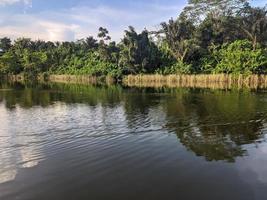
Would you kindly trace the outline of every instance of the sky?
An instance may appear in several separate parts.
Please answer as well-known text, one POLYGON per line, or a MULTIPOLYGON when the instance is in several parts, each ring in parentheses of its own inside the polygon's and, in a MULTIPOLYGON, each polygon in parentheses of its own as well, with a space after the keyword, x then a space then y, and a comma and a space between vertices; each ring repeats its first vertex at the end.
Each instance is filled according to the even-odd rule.
MULTIPOLYGON (((138 32, 145 28, 150 30, 157 29, 162 21, 166 21, 172 17, 176 18, 187 3, 187 0, 0 0, 0 37, 8 36, 13 39, 20 37, 28 37, 37 40, 37 39, 55 41, 72 41, 90 36, 96 36, 100 25, 108 29, 113 40, 118 41, 123 37, 123 31, 130 25, 134 26, 138 32)), ((253 5, 265 5, 267 0, 254 0, 253 5)))

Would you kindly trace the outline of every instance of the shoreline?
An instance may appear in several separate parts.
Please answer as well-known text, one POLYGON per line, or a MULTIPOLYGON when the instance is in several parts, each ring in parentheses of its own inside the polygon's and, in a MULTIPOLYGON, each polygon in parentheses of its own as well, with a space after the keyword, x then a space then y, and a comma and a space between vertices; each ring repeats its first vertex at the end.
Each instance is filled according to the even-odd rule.
MULTIPOLYGON (((190 88, 225 89, 237 88, 241 89, 243 88, 260 89, 267 88, 267 75, 238 75, 216 74, 207 74, 185 75, 128 75, 123 77, 122 80, 117 80, 111 77, 107 76, 99 76, 99 77, 87 75, 49 75, 45 76, 40 74, 36 79, 38 81, 45 81, 59 83, 86 84, 90 84, 94 85, 101 84, 112 85, 117 83, 125 86, 132 87, 148 87, 159 88, 163 87, 176 88, 190 88)), ((16 75, 6 76, 7 80, 14 81, 24 81, 26 80, 22 74, 16 75)))
POLYGON ((133 86, 138 87, 156 87, 185 88, 202 88, 219 89, 244 88, 259 89, 263 88, 267 88, 267 75, 247 75, 249 76, 241 75, 214 74, 198 74, 194 75, 137 75, 132 75, 126 76, 123 80, 124 84, 133 87, 133 86))

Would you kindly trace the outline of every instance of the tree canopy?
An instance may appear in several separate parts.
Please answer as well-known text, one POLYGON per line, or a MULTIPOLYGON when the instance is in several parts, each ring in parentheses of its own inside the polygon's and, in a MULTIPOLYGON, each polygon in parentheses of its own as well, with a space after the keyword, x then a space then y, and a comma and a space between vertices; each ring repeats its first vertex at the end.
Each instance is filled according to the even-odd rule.
POLYGON ((84 74, 100 76, 104 76, 109 75, 118 78, 124 75, 130 74, 147 73, 160 73, 164 74, 183 73, 233 73, 237 74, 260 73, 267 73, 267 11, 266 7, 252 7, 247 0, 189 0, 188 4, 176 19, 172 18, 166 22, 159 22, 160 28, 155 31, 149 31, 145 29, 140 32, 136 31, 134 27, 130 26, 124 33, 123 38, 117 43, 111 40, 108 29, 100 26, 97 38, 90 36, 75 41, 55 42, 38 40, 34 41, 28 38, 18 38, 12 42, 8 37, 0 38, 0 74, 17 74, 22 73, 34 75, 41 73, 62 74, 84 74))

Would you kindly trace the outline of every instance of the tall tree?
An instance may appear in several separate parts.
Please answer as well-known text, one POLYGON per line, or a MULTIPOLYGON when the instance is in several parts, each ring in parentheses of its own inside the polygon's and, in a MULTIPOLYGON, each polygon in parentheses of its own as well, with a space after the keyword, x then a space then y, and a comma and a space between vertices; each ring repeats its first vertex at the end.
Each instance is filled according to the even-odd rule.
POLYGON ((153 72, 159 65, 158 54, 159 53, 157 48, 155 44, 149 39, 149 34, 147 30, 142 31, 139 35, 131 25, 129 28, 130 29, 125 31, 125 35, 120 44, 121 49, 120 56, 120 66, 124 67, 124 72, 128 73, 153 72))
POLYGON ((97 40, 95 39, 91 36, 90 36, 86 38, 85 41, 86 46, 88 50, 95 49, 98 47, 97 40))
POLYGON ((188 20, 184 15, 182 15, 176 20, 170 19, 168 23, 165 22, 161 23, 162 31, 160 32, 164 33, 165 39, 173 55, 177 60, 178 61, 184 62, 187 56, 193 52, 195 44, 194 43, 193 36, 195 29, 194 25, 193 25, 192 21, 188 20))
POLYGON ((99 29, 98 38, 100 38, 100 40, 104 42, 105 41, 111 40, 111 37, 109 36, 109 32, 106 28, 100 27, 99 29))
POLYGON ((107 46, 106 42, 112 39, 111 38, 109 35, 109 31, 105 28, 101 27, 99 29, 98 38, 100 39, 98 49, 99 54, 101 59, 105 61, 108 61, 110 58, 110 53, 108 48, 108 44, 107 46))
POLYGON ((18 58, 15 54, 14 52, 8 51, 2 56, 0 56, 0 74, 17 74, 21 72, 22 71, 22 67, 20 62, 18 58))
POLYGON ((208 15, 203 21, 202 23, 198 25, 196 31, 195 36, 197 41, 200 45, 202 48, 207 50, 207 46, 208 47, 214 44, 217 45, 222 45, 223 43, 227 43, 235 41, 235 40, 244 39, 244 37, 241 31, 240 32, 239 23, 240 23, 238 18, 234 16, 220 16, 219 18, 215 19, 210 15, 208 15))
POLYGON ((260 8, 256 8, 249 6, 251 5, 245 5, 247 6, 242 9, 241 9, 239 14, 241 22, 240 24, 240 28, 241 28, 246 38, 250 40, 253 44, 253 49, 256 49, 257 43, 261 43, 262 45, 267 46, 267 11, 266 7, 260 8))
POLYGON ((11 47, 12 46, 11 41, 9 38, 5 37, 3 38, 1 38, 0 41, 0 48, 3 52, 7 52, 11 47))
POLYGON ((234 14, 248 3, 248 0, 188 0, 188 6, 185 7, 184 12, 188 15, 192 17, 201 21, 201 19, 205 18, 208 14, 210 14, 215 18, 217 18, 222 15, 234 15, 234 14))

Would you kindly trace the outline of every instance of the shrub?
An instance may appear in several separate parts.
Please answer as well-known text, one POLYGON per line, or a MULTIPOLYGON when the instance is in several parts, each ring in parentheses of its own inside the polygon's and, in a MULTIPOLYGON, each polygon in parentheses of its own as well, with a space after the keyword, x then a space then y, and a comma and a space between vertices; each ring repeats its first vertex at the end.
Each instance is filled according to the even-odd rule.
POLYGON ((172 65, 156 71, 157 73, 164 74, 190 74, 192 71, 192 65, 181 61, 177 61, 176 63, 172 64, 172 65))
POLYGON ((231 74, 229 73, 238 74, 267 73, 267 55, 266 50, 259 47, 258 45, 254 51, 252 42, 245 40, 239 40, 232 43, 222 45, 221 49, 213 48, 211 56, 212 57, 208 60, 203 59, 204 67, 214 73, 224 73, 231 74), (213 62, 216 65, 214 69, 212 69, 213 62))
POLYGON ((21 72, 22 71, 22 67, 20 62, 19 61, 19 60, 15 54, 11 52, 5 52, 0 58, 0 74, 9 74, 9 73, 13 74, 17 74, 21 72))

